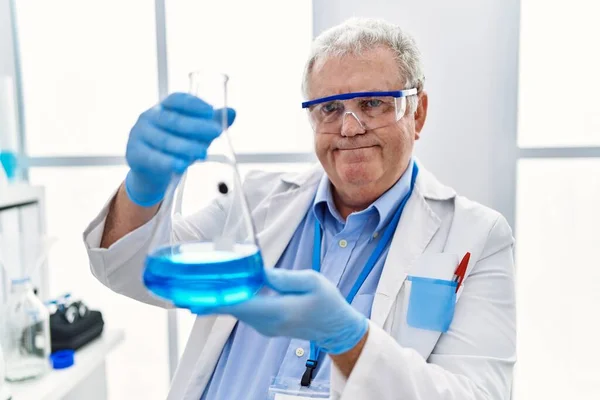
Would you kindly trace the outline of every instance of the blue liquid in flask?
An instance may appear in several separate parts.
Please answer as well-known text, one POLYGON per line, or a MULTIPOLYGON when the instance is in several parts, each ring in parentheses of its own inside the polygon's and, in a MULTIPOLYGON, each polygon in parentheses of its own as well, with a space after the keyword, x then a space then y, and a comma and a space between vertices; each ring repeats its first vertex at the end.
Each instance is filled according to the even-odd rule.
POLYGON ((244 245, 236 244, 231 251, 215 250, 212 242, 198 242, 174 245, 160 248, 148 256, 144 273, 144 283, 148 289, 160 297, 170 300, 178 307, 187 308, 197 314, 209 313, 211 308, 239 303, 253 297, 260 289, 264 282, 264 273, 262 257, 258 248, 253 245, 244 245))

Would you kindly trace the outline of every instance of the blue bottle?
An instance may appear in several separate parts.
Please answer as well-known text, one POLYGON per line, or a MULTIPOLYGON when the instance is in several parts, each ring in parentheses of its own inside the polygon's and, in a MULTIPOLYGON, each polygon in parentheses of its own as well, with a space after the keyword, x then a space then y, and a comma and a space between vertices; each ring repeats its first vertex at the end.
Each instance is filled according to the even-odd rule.
POLYGON ((16 177, 17 171, 17 157, 14 151, 2 149, 0 149, 0 161, 7 177, 9 181, 13 181, 16 177))
POLYGON ((17 124, 16 101, 13 78, 3 75, 0 79, 0 161, 9 181, 16 179, 18 165, 17 150, 17 124))

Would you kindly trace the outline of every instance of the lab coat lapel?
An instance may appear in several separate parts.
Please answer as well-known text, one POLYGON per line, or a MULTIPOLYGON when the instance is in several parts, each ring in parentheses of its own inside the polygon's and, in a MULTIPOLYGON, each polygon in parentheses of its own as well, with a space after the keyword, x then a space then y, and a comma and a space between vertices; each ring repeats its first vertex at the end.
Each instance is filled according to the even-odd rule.
POLYGON ((291 239, 298 226, 304 217, 313 200, 317 186, 315 185, 303 185, 278 194, 273 197, 267 206, 268 210, 263 230, 258 233, 257 237, 260 246, 264 264, 266 268, 271 268, 275 266, 291 239))
POLYGON ((219 316, 197 317, 186 345, 186 349, 178 366, 178 371, 172 383, 170 392, 167 400, 192 400, 199 399, 207 384, 217 363, 222 350, 237 320, 230 316, 223 315, 219 316), (211 326, 206 321, 211 318, 215 318, 208 334, 205 330, 205 326, 211 326), (179 371, 184 366, 186 370, 179 371))
MULTIPOLYGON (((257 238, 265 267, 270 268, 274 267, 289 242, 311 203, 315 193, 321 173, 313 172, 307 175, 309 179, 302 179, 301 184, 294 184, 288 190, 274 195, 270 200, 265 203, 266 215, 263 226, 257 226, 257 238)), ((183 399, 196 399, 200 397, 217 363, 222 349, 236 324, 237 320, 229 316, 217 316, 203 347, 203 351, 194 361, 194 368, 186 374, 195 378, 188 381, 183 399)), ((202 335, 197 334, 195 326, 191 336, 202 340, 202 335)), ((198 331, 202 326, 202 321, 197 319, 195 325, 198 325, 198 331)), ((257 209, 255 214, 260 215, 262 210, 257 209)))
POLYGON ((378 285, 371 312, 371 320, 379 326, 383 326, 390 312, 392 306, 406 278, 408 273, 415 261, 423 252, 434 235, 440 227, 441 221, 429 206, 420 190, 419 177, 414 190, 404 209, 396 230, 394 234, 378 285))

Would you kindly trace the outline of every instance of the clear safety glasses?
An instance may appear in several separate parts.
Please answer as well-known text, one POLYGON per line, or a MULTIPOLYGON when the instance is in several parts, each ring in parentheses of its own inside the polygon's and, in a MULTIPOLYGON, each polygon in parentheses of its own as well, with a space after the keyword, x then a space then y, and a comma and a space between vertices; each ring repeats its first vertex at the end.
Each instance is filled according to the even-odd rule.
POLYGON ((316 99, 301 103, 303 108, 308 109, 310 123, 316 133, 340 133, 345 119, 352 118, 365 130, 371 130, 381 128, 395 123, 404 116, 407 105, 407 96, 417 95, 417 88, 396 91, 380 91, 345 93, 316 99))

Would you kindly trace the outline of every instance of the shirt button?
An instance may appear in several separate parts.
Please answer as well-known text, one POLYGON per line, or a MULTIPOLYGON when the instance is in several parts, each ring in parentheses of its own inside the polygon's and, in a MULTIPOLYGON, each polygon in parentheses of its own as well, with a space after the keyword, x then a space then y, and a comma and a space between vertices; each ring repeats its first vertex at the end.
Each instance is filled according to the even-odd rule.
POLYGON ((376 232, 373 234, 373 238, 377 238, 379 234, 380 233, 376 232))
POLYGON ((339 245, 342 249, 343 248, 347 247, 347 243, 348 244, 346 240, 343 239, 339 241, 339 245))
POLYGON ((295 353, 298 357, 302 357, 304 354, 304 350, 301 348, 297 348, 295 352, 295 353))

